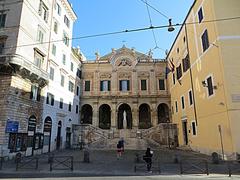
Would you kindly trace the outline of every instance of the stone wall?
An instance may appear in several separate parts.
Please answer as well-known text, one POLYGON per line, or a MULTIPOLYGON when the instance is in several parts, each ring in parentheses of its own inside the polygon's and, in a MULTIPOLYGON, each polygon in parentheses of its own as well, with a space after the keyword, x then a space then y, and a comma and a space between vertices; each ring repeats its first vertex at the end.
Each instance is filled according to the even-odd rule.
POLYGON ((7 146, 8 142, 8 133, 5 133, 6 123, 8 119, 10 120, 19 121, 19 127, 18 132, 27 133, 28 124, 28 120, 30 116, 34 115, 37 120, 37 131, 41 131, 42 127, 42 105, 43 97, 40 102, 36 101, 30 99, 31 85, 32 83, 28 80, 24 79, 19 76, 7 75, 0 75, 0 144, 7 146))

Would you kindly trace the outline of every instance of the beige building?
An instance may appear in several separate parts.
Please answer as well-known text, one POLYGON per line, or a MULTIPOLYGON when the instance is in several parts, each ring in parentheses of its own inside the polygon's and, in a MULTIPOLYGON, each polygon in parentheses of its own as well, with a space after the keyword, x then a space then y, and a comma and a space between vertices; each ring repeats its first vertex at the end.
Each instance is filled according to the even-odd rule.
POLYGON ((186 146, 194 150, 209 154, 216 152, 229 158, 235 157, 236 153, 240 153, 239 129, 240 125, 239 121, 240 107, 240 82, 239 73, 240 65, 239 61, 240 57, 240 18, 240 4, 240 0, 198 0, 194 2, 187 15, 183 25, 178 34, 167 57, 169 64, 173 71, 168 76, 169 89, 171 96, 172 120, 178 125, 179 133, 179 142, 181 146, 186 146))
POLYGON ((121 137, 121 129, 125 129, 129 132, 128 135, 136 133, 138 129, 147 129, 156 126, 160 123, 165 123, 170 121, 169 113, 170 101, 170 96, 165 79, 165 74, 166 62, 163 60, 151 58, 151 52, 147 55, 138 52, 133 49, 129 49, 124 46, 118 50, 112 49, 112 52, 102 57, 97 54, 96 61, 82 61, 82 78, 83 86, 81 97, 81 115, 80 119, 82 124, 92 124, 93 126, 113 132, 115 137, 121 137))

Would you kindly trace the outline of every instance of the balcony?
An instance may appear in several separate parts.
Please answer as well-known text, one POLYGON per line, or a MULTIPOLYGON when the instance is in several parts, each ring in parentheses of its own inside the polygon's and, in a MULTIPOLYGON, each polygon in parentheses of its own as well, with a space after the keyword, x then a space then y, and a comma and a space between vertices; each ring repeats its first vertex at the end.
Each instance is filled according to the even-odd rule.
POLYGON ((14 55, 0 55, 0 69, 1 73, 9 74, 13 74, 14 73, 20 75, 24 78, 29 79, 31 82, 38 83, 40 87, 44 87, 48 82, 49 76, 48 78, 48 73, 42 69, 41 69, 35 65, 31 62, 26 59, 22 56, 17 54, 12 54, 14 55))

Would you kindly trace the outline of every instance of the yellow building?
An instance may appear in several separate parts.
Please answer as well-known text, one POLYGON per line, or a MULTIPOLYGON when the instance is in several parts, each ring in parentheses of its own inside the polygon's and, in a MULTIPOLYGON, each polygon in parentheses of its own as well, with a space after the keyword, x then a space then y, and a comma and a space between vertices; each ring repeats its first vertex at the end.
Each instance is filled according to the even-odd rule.
POLYGON ((240 125, 240 29, 240 0, 196 0, 191 7, 181 28, 168 54, 167 59, 172 72, 168 74, 168 79, 169 89, 171 93, 171 103, 173 123, 177 123, 179 131, 179 142, 181 146, 185 146, 197 151, 208 154, 216 152, 222 155, 226 158, 234 158, 240 151, 240 136, 238 132, 240 125))

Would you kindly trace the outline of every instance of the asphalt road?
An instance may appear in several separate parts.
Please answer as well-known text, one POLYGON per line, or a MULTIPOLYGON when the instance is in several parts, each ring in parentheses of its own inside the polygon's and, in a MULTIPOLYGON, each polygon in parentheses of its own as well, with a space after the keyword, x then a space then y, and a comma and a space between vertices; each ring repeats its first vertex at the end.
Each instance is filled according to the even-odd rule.
MULTIPOLYGON (((179 180, 177 179, 186 180, 199 180, 203 179, 212 180, 225 180, 240 179, 240 176, 236 176, 229 178, 228 176, 224 175, 208 175, 210 176, 202 175, 182 175, 184 176, 176 175, 157 175, 155 176, 115 176, 101 177, 103 176, 95 177, 66 177, 48 178, 27 178, 27 180, 112 180, 112 179, 115 180, 179 180)), ((11 180, 26 180, 25 178, 16 178, 12 179, 11 177, 11 180)))

